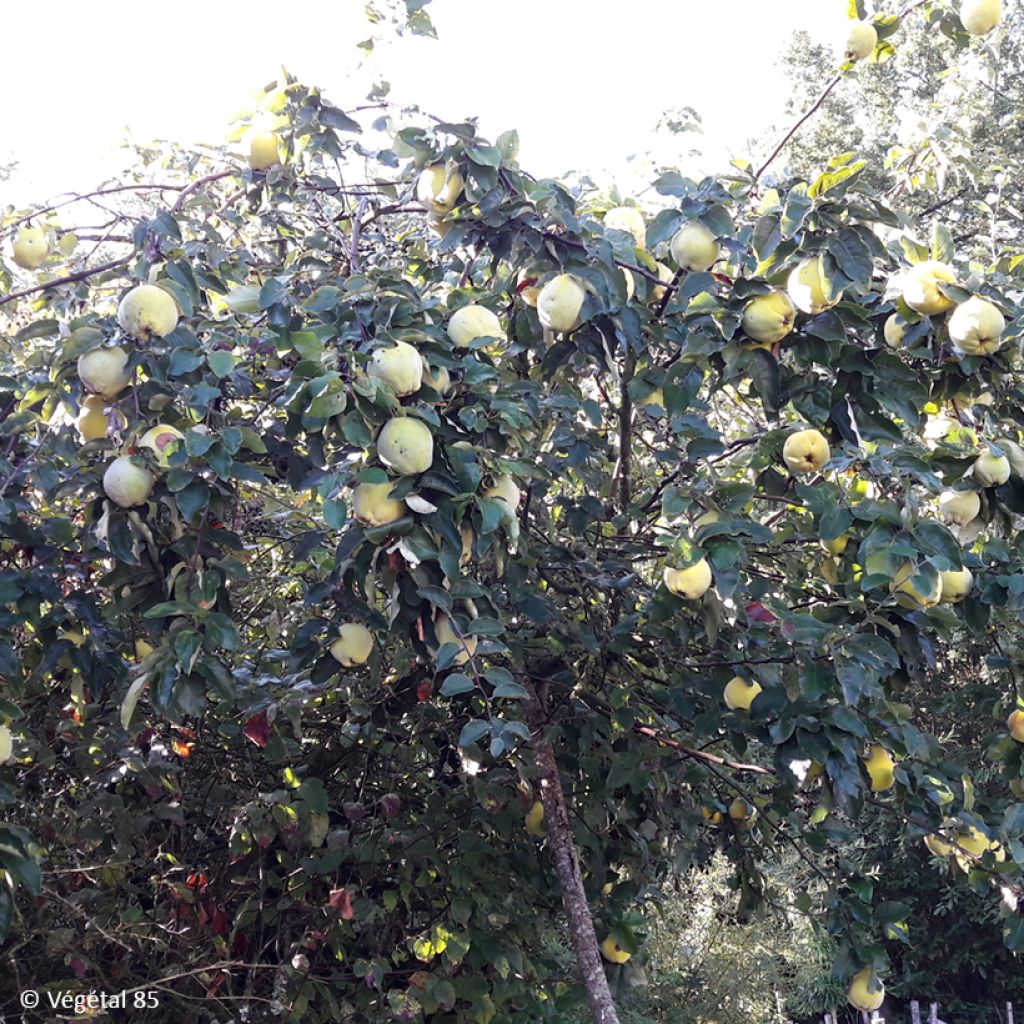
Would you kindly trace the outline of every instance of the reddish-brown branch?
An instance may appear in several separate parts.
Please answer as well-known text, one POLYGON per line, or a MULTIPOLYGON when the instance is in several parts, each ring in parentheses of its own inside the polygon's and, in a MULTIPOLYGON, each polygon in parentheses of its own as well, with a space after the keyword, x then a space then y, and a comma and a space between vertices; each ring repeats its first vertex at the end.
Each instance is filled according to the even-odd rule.
POLYGON ((627 514, 631 498, 632 478, 632 436, 633 404, 627 388, 635 373, 637 362, 636 352, 631 349, 627 357, 620 385, 619 428, 619 497, 620 509, 623 514, 627 514))
POLYGON ((136 184, 132 185, 124 185, 97 190, 82 194, 76 194, 70 198, 59 203, 38 209, 27 215, 6 225, 3 233, 8 234, 16 227, 35 218, 72 204, 89 200, 94 197, 108 195, 128 191, 178 191, 187 186, 164 184, 136 184))
POLYGON ((835 88, 843 79, 844 75, 840 72, 830 80, 815 102, 800 118, 785 135, 754 175, 755 184, 800 129, 821 107, 827 98, 835 88))
MULTIPOLYGON (((614 261, 616 265, 639 275, 659 285, 665 285, 660 277, 643 267, 616 258, 614 261)), ((584 243, 564 236, 555 232, 545 231, 544 236, 573 248, 584 250, 587 248, 584 243)))
POLYGON ((638 734, 649 738, 662 745, 670 747, 686 757, 701 760, 706 762, 735 770, 770 776, 776 774, 769 769, 758 765, 735 762, 707 752, 687 747, 651 728, 637 725, 633 729, 638 734))
POLYGON ((102 243, 111 242, 132 244, 134 240, 132 237, 124 235, 102 234, 79 234, 76 232, 65 232, 65 234, 74 234, 77 241, 97 241, 102 243))
POLYGON ((42 284, 11 293, 0 298, 0 307, 15 300, 65 284, 72 283, 89 278, 98 274, 124 265, 129 262, 130 257, 125 257, 101 265, 48 281, 42 284))
POLYGON ((182 189, 171 210, 172 214, 180 212, 183 207, 185 200, 203 186, 208 183, 222 179, 235 173, 234 169, 228 169, 223 171, 210 174, 200 178, 183 189, 182 189))
MULTIPOLYGON (((382 217, 387 216, 405 213, 423 213, 423 208, 419 206, 408 206, 399 204, 389 206, 380 208, 372 213, 362 223, 363 230, 374 221, 382 217)), ((346 212, 335 218, 335 221, 348 220, 350 215, 346 212)))
POLYGON ((669 303, 679 286, 683 273, 683 269, 681 268, 674 273, 671 281, 664 286, 664 293, 655 312, 655 320, 661 320, 669 303))
POLYGON ((531 685, 531 697, 528 708, 533 736, 533 746, 540 778, 541 799, 544 807, 548 838, 548 849, 552 856, 561 891, 563 907, 568 920, 570 936, 594 1024, 620 1024, 605 974, 592 917, 587 899, 554 749, 546 733, 547 719, 540 697, 531 685))
MULTIPOLYGON (((787 133, 754 175, 754 182, 756 183, 802 126, 817 112, 834 89, 844 79, 844 72, 839 72, 829 82, 814 104, 808 109, 787 133)), ((913 11, 923 6, 932 0, 915 0, 899 12, 898 18, 903 19, 913 11)))

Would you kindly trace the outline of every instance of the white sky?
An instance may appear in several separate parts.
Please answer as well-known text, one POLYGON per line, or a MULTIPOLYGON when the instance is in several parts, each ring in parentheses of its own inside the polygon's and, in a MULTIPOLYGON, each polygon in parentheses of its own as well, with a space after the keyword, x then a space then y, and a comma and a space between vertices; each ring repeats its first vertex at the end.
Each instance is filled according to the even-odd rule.
POLYGON ((16 158, 20 169, 0 190, 0 207, 38 202, 68 188, 83 190, 122 166, 116 148, 128 129, 141 142, 164 137, 185 143, 223 141, 230 118, 285 66, 302 81, 320 86, 331 101, 343 108, 359 105, 374 77, 389 80, 393 98, 453 120, 478 115, 483 133, 493 138, 512 126, 520 132, 522 166, 536 175, 558 175, 568 170, 606 171, 624 186, 628 179, 628 157, 652 148, 654 127, 665 108, 692 105, 704 118, 705 136, 683 136, 678 154, 660 153, 669 163, 681 162, 685 151, 699 144, 707 155, 702 171, 724 170, 729 155, 764 156, 771 142, 764 129, 781 118, 784 83, 776 62, 792 32, 802 27, 822 41, 844 37, 846 0, 553 0, 436 0, 428 6, 440 39, 403 38, 378 48, 365 68, 355 43, 371 34, 361 0, 305 0, 301 3, 261 0, 181 0, 158 6, 134 0, 51 0, 42 16, 40 5, 14 0, 5 11, 4 38, 14 40, 2 57, 6 99, 0 163, 16 158), (765 139, 760 153, 741 152, 749 137, 765 139))

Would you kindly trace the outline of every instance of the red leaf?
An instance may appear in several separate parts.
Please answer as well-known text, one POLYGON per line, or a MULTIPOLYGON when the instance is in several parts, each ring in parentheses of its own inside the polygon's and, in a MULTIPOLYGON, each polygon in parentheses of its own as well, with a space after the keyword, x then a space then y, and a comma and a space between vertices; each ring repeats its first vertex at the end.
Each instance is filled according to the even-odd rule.
POLYGON ((753 602, 747 606, 746 611, 748 618, 752 621, 763 623, 768 623, 777 621, 777 617, 762 604, 759 602, 753 602))
POLYGON ((249 719, 243 727, 243 734, 259 748, 265 748, 269 738, 270 724, 266 708, 249 719))
POLYGON ((222 986, 229 977, 228 973, 224 971, 219 971, 213 978, 207 987, 206 994, 209 997, 215 997, 222 986))
POLYGON ((87 968, 84 962, 76 957, 70 961, 68 965, 78 979, 84 978, 87 972, 87 968))
POLYGON ((338 911, 342 920, 352 920, 354 916, 354 911, 352 906, 351 897, 347 888, 331 890, 328 902, 328 906, 333 909, 338 911))
POLYGON ((225 935, 229 930, 231 921, 229 916, 223 908, 217 906, 215 909, 212 922, 212 931, 214 935, 225 935))
POLYGON ((430 699, 432 692, 432 683, 429 681, 424 681, 417 688, 417 698, 419 702, 425 702, 430 699))

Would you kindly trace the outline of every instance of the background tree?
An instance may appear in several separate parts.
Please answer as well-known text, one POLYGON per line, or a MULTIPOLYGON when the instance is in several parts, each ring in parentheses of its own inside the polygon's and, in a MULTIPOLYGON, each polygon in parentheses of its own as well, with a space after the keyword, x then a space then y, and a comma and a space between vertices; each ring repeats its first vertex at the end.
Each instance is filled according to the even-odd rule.
MULTIPOLYGON (((862 66, 852 80, 830 92, 821 108, 794 139, 778 169, 802 178, 812 177, 843 152, 852 152, 866 164, 864 175, 915 223, 925 238, 935 222, 948 225, 958 243, 986 262, 995 262, 1000 254, 1016 255, 1020 250, 1022 76, 1024 67, 1024 11, 1010 3, 1000 32, 957 54, 962 40, 953 10, 940 4, 926 6, 924 18, 906 17, 879 53, 880 64, 862 66)), ((796 116, 827 88, 835 73, 833 52, 799 31, 783 61, 790 84, 789 115, 796 116)))

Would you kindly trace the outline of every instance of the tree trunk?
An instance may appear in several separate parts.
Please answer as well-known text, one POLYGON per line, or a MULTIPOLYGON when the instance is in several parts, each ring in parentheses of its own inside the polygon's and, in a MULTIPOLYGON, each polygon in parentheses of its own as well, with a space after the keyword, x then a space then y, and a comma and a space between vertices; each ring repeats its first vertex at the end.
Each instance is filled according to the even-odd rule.
POLYGON ((554 750, 546 734, 546 714, 535 691, 531 701, 533 746, 540 775, 541 797, 544 807, 549 849, 552 855, 561 891, 563 906, 568 920, 570 935, 593 1020, 597 1024, 620 1024, 609 988, 585 891, 554 750))

